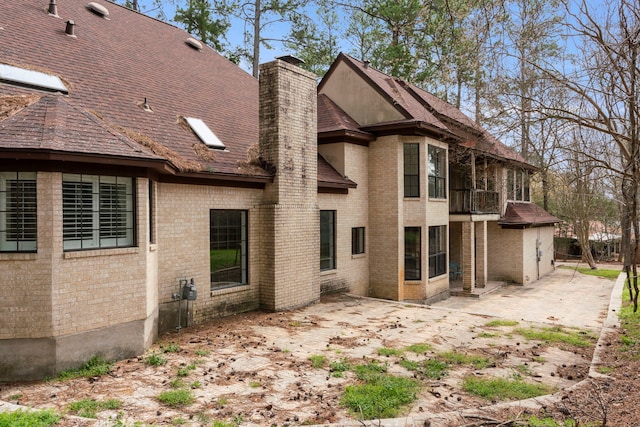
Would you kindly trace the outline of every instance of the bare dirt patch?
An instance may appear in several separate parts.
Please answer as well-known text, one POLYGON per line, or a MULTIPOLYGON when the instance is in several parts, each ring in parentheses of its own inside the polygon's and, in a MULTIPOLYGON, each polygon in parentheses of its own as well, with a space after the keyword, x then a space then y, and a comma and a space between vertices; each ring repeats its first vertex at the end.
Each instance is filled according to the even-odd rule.
MULTIPOLYGON (((358 420, 339 403, 345 387, 358 381, 352 372, 337 373, 330 363, 360 364, 375 360, 388 366, 389 373, 415 377, 421 381, 422 390, 405 415, 419 416, 486 406, 494 403, 466 394, 459 385, 465 375, 511 377, 515 376, 565 389, 586 377, 593 347, 563 347, 526 340, 513 332, 514 327, 486 327, 489 317, 448 310, 337 295, 324 298, 320 304, 285 313, 248 313, 218 320, 161 336, 158 343, 144 355, 115 363, 109 375, 66 381, 3 384, 0 388, 0 399, 38 408, 53 408, 64 413, 71 402, 83 399, 119 399, 123 404, 120 410, 99 412, 100 425, 112 426, 117 416, 130 425, 136 422, 157 425, 169 425, 184 421, 186 425, 211 425, 216 419, 248 426, 259 426, 342 423, 358 420), (491 358, 489 366, 477 369, 468 364, 452 365, 442 377, 431 378, 406 368, 406 361, 420 363, 441 353, 452 351, 491 358), (188 406, 173 408, 159 402, 159 393, 178 388, 191 390, 196 401, 188 406), (165 365, 153 366, 146 363, 146 356, 155 352, 166 359, 165 365), (421 354, 405 350, 409 345, 429 343, 430 349, 421 354), (313 368, 310 356, 324 356, 326 363, 322 368, 313 368), (386 356, 378 354, 382 347, 397 349, 402 354, 386 356), (180 351, 167 351, 169 343, 180 351)), ((92 422, 68 417, 62 426, 89 426, 92 422)), ((539 327, 531 322, 520 322, 519 327, 539 327)))

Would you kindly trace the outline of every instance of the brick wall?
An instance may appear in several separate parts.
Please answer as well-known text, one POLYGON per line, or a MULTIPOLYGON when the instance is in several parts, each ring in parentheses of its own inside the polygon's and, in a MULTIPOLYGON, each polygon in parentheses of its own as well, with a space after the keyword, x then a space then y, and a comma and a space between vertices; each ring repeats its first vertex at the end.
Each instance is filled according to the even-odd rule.
POLYGON ((369 269, 370 251, 372 247, 370 242, 373 231, 369 222, 369 214, 368 197, 369 193, 368 172, 368 148, 363 146, 343 143, 326 144, 318 147, 319 152, 341 173, 357 183, 357 188, 348 190, 348 194, 318 194, 318 202, 321 210, 336 210, 336 269, 322 272, 320 278, 322 292, 328 292, 344 290, 354 294, 365 296, 369 295, 369 269), (365 227, 365 253, 352 255, 352 231, 353 227, 365 227))
POLYGON ((317 300, 320 296, 319 273, 319 211, 317 203, 317 109, 316 76, 296 66, 277 59, 260 67, 260 157, 275 169, 274 183, 266 185, 263 202, 259 208, 260 216, 263 220, 263 245, 260 254, 260 305, 269 310, 284 310, 308 304, 317 300))
POLYGON ((523 235, 522 230, 514 229, 504 229, 495 222, 492 221, 487 223, 488 242, 487 240, 488 252, 488 280, 508 281, 522 284, 524 279, 523 264, 523 235))

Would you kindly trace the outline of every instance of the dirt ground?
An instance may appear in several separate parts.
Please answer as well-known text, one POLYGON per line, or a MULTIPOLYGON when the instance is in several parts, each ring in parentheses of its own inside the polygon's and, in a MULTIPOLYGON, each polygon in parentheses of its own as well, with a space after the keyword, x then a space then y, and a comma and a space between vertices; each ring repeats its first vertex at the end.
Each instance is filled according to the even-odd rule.
MULTIPOLYGON (((555 387, 568 396, 559 401, 566 406, 548 407, 547 411, 567 416, 593 409, 594 393, 606 396, 613 426, 632 426, 623 422, 630 417, 637 421, 638 402, 630 406, 628 393, 638 378, 637 370, 615 360, 615 337, 611 337, 609 360, 612 366, 623 365, 612 374, 617 379, 594 382, 598 386, 571 387, 587 377, 593 349, 551 345, 526 340, 515 332, 515 328, 546 327, 550 325, 519 321, 517 326, 486 326, 492 317, 442 309, 333 294, 311 307, 284 313, 251 312, 203 324, 165 335, 144 355, 115 363, 109 375, 73 380, 6 384, 0 385, 0 400, 37 408, 54 408, 61 412, 67 411, 69 403, 83 399, 119 399, 123 404, 120 410, 99 412, 97 422, 67 416, 61 426, 112 426, 118 421, 124 424, 211 426, 214 421, 224 421, 245 426, 274 426, 333 423, 358 425, 358 419, 339 403, 345 387, 358 381, 352 372, 345 372, 341 377, 331 370, 330 363, 345 361, 355 364, 375 360, 388 365, 389 373, 417 377, 423 386, 418 398, 403 416, 416 418, 489 406, 495 403, 468 395, 460 387, 464 375, 518 377, 555 387), (493 362, 488 368, 478 369, 466 365, 452 366, 447 375, 432 380, 401 367, 401 359, 424 361, 443 351, 453 351, 490 357, 493 362), (177 386, 191 389, 195 397, 194 404, 179 408, 170 408, 159 402, 158 395, 177 386), (418 343, 428 343, 432 348, 420 355, 406 350, 401 355, 383 356, 377 352, 381 348, 403 349, 418 343), (168 361, 158 367, 145 362, 151 353, 160 354, 168 361), (314 368, 309 356, 324 356, 327 362, 322 368, 314 368)), ((480 424, 481 418, 462 418, 452 424, 434 422, 430 425, 498 425, 490 421, 514 415, 508 410, 488 410, 481 411, 488 424, 480 424)), ((585 336, 597 336, 598 330, 582 330, 585 336)))

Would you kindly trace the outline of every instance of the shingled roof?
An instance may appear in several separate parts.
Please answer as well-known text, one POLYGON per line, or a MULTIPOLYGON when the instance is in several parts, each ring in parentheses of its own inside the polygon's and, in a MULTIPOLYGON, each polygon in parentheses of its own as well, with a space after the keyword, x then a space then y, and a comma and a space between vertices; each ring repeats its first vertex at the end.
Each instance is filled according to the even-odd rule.
MULTIPOLYGON (((223 176, 243 175, 265 180, 271 179, 270 174, 260 168, 240 169, 239 163, 246 162, 249 148, 258 142, 258 81, 207 46, 197 49, 187 43, 189 35, 183 30, 110 2, 100 1, 108 10, 108 18, 90 11, 87 0, 66 0, 58 3, 58 18, 47 13, 48 0, 22 0, 4 4, 0 20, 3 29, 0 47, 0 63, 41 71, 60 77, 69 90, 64 98, 43 98, 37 108, 52 108, 72 114, 65 123, 59 122, 55 128, 61 142, 45 148, 69 154, 93 154, 113 157, 115 164, 121 158, 165 159, 178 172, 192 172, 223 176), (214 150, 207 148, 184 122, 184 117, 201 118, 226 146, 226 150, 214 150), (75 22, 75 38, 64 33, 67 20, 75 22), (150 109, 143 109, 145 99, 150 109)), ((17 138, 9 145, 4 137, 0 143, 0 150, 34 149, 33 141, 17 138)), ((0 82, 0 94, 37 93, 33 89, 21 88, 0 82)), ((31 109, 23 119, 35 119, 36 112, 31 109)), ((42 122, 32 121, 31 126, 43 126, 42 122)))
POLYGON ((464 149, 471 149, 484 154, 488 156, 517 163, 524 167, 533 168, 530 164, 516 152, 502 143, 457 108, 416 86, 400 79, 389 76, 348 55, 341 53, 336 60, 327 74, 328 77, 336 67, 339 62, 345 63, 389 101, 404 118, 404 120, 385 122, 357 128, 373 134, 382 133, 402 133, 404 129, 408 129, 412 132, 430 132, 464 149))
POLYGON ((508 202, 505 213, 498 223, 502 226, 508 228, 517 228, 534 227, 552 225, 560 222, 560 219, 550 214, 536 204, 528 202, 508 202))

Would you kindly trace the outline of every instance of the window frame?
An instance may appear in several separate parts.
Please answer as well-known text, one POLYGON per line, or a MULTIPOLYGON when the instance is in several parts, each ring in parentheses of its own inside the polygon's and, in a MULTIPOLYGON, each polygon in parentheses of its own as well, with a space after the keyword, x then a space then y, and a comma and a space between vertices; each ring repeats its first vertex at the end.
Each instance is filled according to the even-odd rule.
POLYGON ((30 253, 37 252, 37 172, 2 171, 0 175, 0 252, 25 252, 30 253))
POLYGON ((422 227, 404 227, 404 272, 406 281, 411 281, 422 280, 421 256, 422 248, 422 227), (414 236, 417 235, 417 242, 413 239, 409 239, 410 236, 414 236))
POLYGON ((136 224, 136 180, 132 177, 82 174, 62 174, 62 221, 63 251, 92 250, 114 248, 135 247, 137 243, 136 224))
POLYGON ((428 147, 428 196, 432 199, 447 199, 447 184, 446 180, 447 170, 447 162, 446 158, 447 150, 437 146, 429 144, 428 147))
POLYGON ((334 270, 337 268, 336 257, 336 210, 320 210, 320 272, 334 270), (323 241, 328 238, 328 241, 323 241))
POLYGON ((364 254, 366 250, 366 234, 365 227, 352 227, 352 255, 357 255, 364 254))
POLYGON ((429 278, 431 278, 447 274, 447 225, 439 225, 437 226, 429 226, 429 278))
POLYGON ((210 291, 214 291, 227 288, 247 285, 249 280, 249 216, 247 210, 235 209, 210 209, 209 218, 209 260, 210 282, 210 291), (214 244, 221 250, 229 251, 235 248, 234 263, 231 267, 225 266, 223 269, 213 270, 213 257, 212 253, 214 244), (214 274, 236 267, 236 261, 240 271, 240 280, 228 280, 232 276, 228 274, 226 276, 227 280, 218 280, 214 282, 214 274), (228 216, 231 214, 239 214, 237 225, 232 226, 228 216), (215 219, 226 221, 215 221, 218 225, 214 226, 214 218, 218 214, 224 214, 227 218, 220 217, 215 219), (217 236, 226 236, 228 239, 217 239, 214 243, 214 234, 217 236), (228 237, 233 235, 234 239, 228 237), (221 249, 220 244, 224 244, 221 249))
POLYGON ((405 143, 403 146, 403 154, 404 198, 420 198, 420 143, 405 143))

